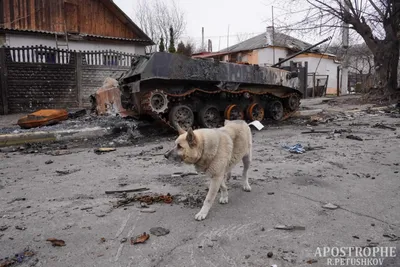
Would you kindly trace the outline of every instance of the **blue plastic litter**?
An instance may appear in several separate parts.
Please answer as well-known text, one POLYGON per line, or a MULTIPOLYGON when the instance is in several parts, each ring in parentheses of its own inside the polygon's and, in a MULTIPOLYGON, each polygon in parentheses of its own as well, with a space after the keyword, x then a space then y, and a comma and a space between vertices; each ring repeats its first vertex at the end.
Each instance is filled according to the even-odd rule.
POLYGON ((289 152, 294 153, 301 154, 305 152, 305 150, 302 146, 302 145, 298 143, 298 144, 291 146, 283 145, 282 147, 289 151, 289 152))

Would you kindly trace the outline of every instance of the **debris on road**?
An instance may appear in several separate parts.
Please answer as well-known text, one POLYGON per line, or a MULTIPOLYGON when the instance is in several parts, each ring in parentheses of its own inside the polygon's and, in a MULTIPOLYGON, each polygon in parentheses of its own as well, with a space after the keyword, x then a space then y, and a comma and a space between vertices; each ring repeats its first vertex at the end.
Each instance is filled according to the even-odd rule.
POLYGON ((291 231, 296 230, 305 230, 305 227, 304 226, 300 226, 286 225, 278 225, 274 226, 274 229, 283 230, 287 230, 291 231))
POLYGON ((56 170, 56 173, 60 175, 58 176, 68 175, 79 171, 82 169, 74 169, 70 170, 56 170))
POLYGON ((400 237, 392 233, 390 234, 384 234, 383 237, 386 237, 391 239, 388 241, 399 241, 400 239, 400 237))
POLYGON ((140 235, 135 237, 131 237, 131 245, 142 243, 146 242, 145 241, 149 239, 150 235, 145 232, 144 233, 140 235))
POLYGON ((273 252, 268 252, 267 255, 268 258, 271 258, 273 256, 273 252))
POLYGON ((10 227, 7 225, 3 225, 1 226, 0 227, 0 231, 4 231, 8 229, 10 227))
POLYGON ((138 202, 143 202, 149 205, 153 204, 155 202, 163 202, 168 204, 172 203, 173 199, 173 198, 169 193, 166 195, 152 195, 154 196, 148 195, 138 195, 120 200, 118 200, 114 207, 117 208, 121 206, 124 206, 133 202, 140 201, 138 202))
POLYGON ((150 228, 150 233, 157 236, 162 236, 166 235, 170 233, 170 230, 162 227, 152 227, 154 228, 150 228))
POLYGON ((116 148, 98 148, 93 151, 97 154, 109 153, 108 152, 116 151, 116 148))
POLYGON ((51 160, 47 160, 45 163, 46 165, 51 164, 55 161, 51 160))
POLYGON ((393 130, 391 131, 396 131, 396 128, 392 127, 379 123, 375 124, 371 127, 373 128, 388 129, 393 130))
POLYGON ((86 109, 78 109, 76 110, 69 110, 68 113, 68 117, 72 119, 75 119, 86 115, 87 113, 86 109))
POLYGON ((17 197, 19 198, 14 198, 14 199, 6 203, 9 204, 10 204, 17 201, 24 201, 27 199, 24 197, 17 197))
POLYGON ((69 119, 68 118, 68 113, 66 110, 62 109, 42 109, 22 117, 18 120, 17 124, 23 129, 35 128, 35 127, 55 125, 61 121, 69 119))
POLYGON ((145 213, 155 213, 156 211, 156 210, 148 208, 149 209, 141 209, 140 212, 145 213))
POLYGON ((363 139, 361 137, 353 135, 347 135, 346 138, 354 140, 363 141, 363 139))
POLYGON ((292 153, 301 154, 305 152, 305 150, 302 146, 302 145, 298 143, 299 144, 293 145, 295 146, 291 146, 283 145, 282 147, 292 153))
POLYGON ((329 133, 333 131, 329 130, 317 130, 311 129, 313 130, 301 132, 301 134, 307 134, 322 133, 329 133))
POLYGON ((138 192, 147 191, 151 189, 145 187, 141 187, 141 188, 128 189, 122 190, 115 190, 105 191, 105 194, 114 194, 123 193, 134 192, 138 192))
POLYGON ((311 259, 306 262, 309 264, 317 263, 318 261, 314 259, 311 259))
POLYGON ((62 150, 50 151, 46 153, 48 155, 55 156, 59 156, 71 154, 74 152, 64 149, 62 150))
POLYGON ((18 230, 26 230, 27 228, 23 226, 18 225, 14 227, 18 230))
POLYGON ((338 208, 339 207, 331 203, 327 203, 326 205, 322 206, 322 207, 326 209, 330 209, 333 210, 338 208))
POLYGON ((311 146, 309 145, 303 148, 305 149, 303 150, 307 151, 318 150, 322 149, 326 149, 325 147, 321 146, 311 146))
POLYGON ((45 241, 47 241, 51 242, 53 246, 65 246, 65 241, 54 238, 49 238, 45 241))
MULTIPOLYGON (((12 256, 13 257, 6 257, 3 262, 3 259, 0 259, 0 267, 4 267, 15 266, 15 264, 20 263, 24 263, 22 262, 29 260, 32 256, 36 255, 35 254, 32 250, 26 249, 25 250, 12 256)), ((33 265, 31 264, 31 266, 35 266, 33 265)))

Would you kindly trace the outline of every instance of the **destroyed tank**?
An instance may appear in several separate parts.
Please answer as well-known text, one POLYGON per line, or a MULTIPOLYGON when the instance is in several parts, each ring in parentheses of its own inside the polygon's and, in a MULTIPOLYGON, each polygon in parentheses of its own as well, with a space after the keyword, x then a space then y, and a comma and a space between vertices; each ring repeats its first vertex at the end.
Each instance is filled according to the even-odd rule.
POLYGON ((261 121, 266 118, 278 121, 284 120, 292 115, 299 107, 302 96, 298 72, 272 67, 262 67, 257 65, 241 64, 188 57, 180 54, 163 52, 157 52, 150 55, 136 56, 132 61, 131 69, 126 72, 118 79, 122 102, 124 108, 133 112, 137 119, 153 118, 174 129, 177 125, 186 130, 190 128, 212 128, 222 126, 225 119, 231 120, 242 119, 250 122, 256 120, 261 121))

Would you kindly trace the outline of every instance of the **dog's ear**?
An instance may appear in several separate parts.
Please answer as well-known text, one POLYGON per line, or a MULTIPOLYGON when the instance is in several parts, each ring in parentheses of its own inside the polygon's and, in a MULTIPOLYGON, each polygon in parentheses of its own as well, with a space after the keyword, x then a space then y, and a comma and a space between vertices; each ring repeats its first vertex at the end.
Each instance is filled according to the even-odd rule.
POLYGON ((195 146, 197 141, 196 138, 196 137, 192 129, 193 128, 189 128, 189 131, 188 129, 186 139, 190 147, 191 147, 195 146))
POLYGON ((178 132, 179 135, 186 133, 186 131, 182 129, 178 123, 173 123, 178 132))

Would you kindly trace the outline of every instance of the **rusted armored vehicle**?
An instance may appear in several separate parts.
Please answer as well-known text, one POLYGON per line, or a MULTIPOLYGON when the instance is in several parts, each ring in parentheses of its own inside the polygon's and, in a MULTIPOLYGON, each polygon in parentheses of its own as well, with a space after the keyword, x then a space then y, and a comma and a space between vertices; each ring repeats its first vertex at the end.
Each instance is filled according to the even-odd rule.
POLYGON ((244 119, 249 121, 260 120, 270 118, 277 121, 286 119, 298 109, 302 95, 300 88, 301 82, 298 72, 274 67, 266 67, 217 61, 206 59, 195 59, 179 54, 174 54, 163 52, 158 52, 148 56, 138 56, 134 58, 131 68, 119 80, 119 87, 122 93, 122 102, 125 109, 133 111, 138 119, 152 118, 163 122, 173 128, 177 124, 184 129, 193 128, 208 128, 217 127, 223 124, 224 119, 244 119))

